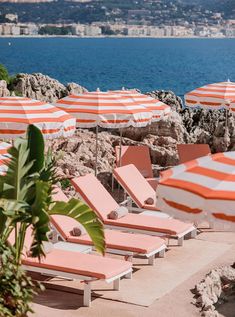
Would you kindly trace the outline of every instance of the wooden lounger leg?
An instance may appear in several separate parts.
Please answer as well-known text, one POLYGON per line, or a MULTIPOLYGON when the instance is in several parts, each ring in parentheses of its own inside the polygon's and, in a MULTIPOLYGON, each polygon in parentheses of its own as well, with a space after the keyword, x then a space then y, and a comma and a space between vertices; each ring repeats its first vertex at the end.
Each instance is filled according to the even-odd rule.
POLYGON ((184 237, 180 237, 179 239, 178 237, 178 246, 183 246, 184 237))
POLYGON ((165 256, 165 249, 161 250, 158 254, 159 258, 164 258, 165 256))
POLYGON ((148 264, 150 265, 154 265, 154 261, 155 255, 153 255, 149 257, 148 260, 148 264))
POLYGON ((90 307, 91 305, 91 283, 87 282, 85 282, 84 285, 84 289, 83 304, 86 307, 90 307))
POLYGON ((113 289, 118 291, 119 289, 120 291, 120 278, 117 278, 117 279, 113 281, 113 289))

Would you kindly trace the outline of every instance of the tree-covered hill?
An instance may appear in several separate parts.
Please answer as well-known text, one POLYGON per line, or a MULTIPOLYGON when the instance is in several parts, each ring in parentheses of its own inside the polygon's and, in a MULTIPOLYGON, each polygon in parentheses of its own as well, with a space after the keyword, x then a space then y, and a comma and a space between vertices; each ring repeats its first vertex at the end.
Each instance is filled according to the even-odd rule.
POLYGON ((76 22, 85 23, 110 21, 119 22, 124 22, 136 24, 141 23, 146 23, 154 25, 177 23, 179 20, 191 22, 210 20, 214 12, 221 12, 224 19, 235 18, 235 0, 165 0, 161 1, 153 0, 94 0, 84 3, 62 0, 57 0, 52 2, 40 3, 0 3, 0 22, 2 22, 3 18, 6 13, 14 13, 18 14, 20 22, 53 23, 63 22, 68 23, 76 22))

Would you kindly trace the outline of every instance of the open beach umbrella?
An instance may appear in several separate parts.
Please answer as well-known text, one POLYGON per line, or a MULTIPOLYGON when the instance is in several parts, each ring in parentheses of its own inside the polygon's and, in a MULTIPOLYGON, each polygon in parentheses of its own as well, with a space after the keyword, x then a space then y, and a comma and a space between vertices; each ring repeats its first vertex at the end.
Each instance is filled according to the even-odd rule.
POLYGON ((76 95, 71 95, 57 101, 56 106, 64 110, 72 115, 76 118, 77 127, 84 128, 89 128, 96 127, 96 157, 95 172, 97 175, 97 165, 98 143, 98 127, 114 129, 120 129, 131 126, 140 127, 144 127, 150 123, 153 115, 151 110, 150 110, 128 98, 111 92, 102 92, 98 90, 94 92, 88 92, 76 95))
POLYGON ((185 103, 187 107, 197 107, 214 110, 219 109, 226 109, 226 128, 228 125, 228 112, 230 109, 232 100, 235 100, 235 83, 228 80, 227 82, 223 82, 205 85, 205 86, 198 88, 190 92, 185 95, 185 103))
POLYGON ((0 175, 5 172, 6 172, 7 168, 7 163, 8 163, 10 159, 10 155, 8 154, 8 150, 11 146, 11 144, 4 142, 0 142, 0 175))
POLYGON ((76 120, 72 116, 48 103, 24 97, 2 97, 0 100, 0 139, 14 139, 20 136, 24 136, 27 130, 28 124, 33 124, 39 128, 45 138, 66 137, 74 133, 76 126, 76 120))
POLYGON ((122 96, 129 98, 145 107, 150 109, 153 113, 152 122, 154 122, 158 121, 164 117, 169 115, 172 111, 171 112, 171 107, 165 104, 157 99, 153 98, 150 96, 138 92, 134 89, 130 90, 121 89, 123 90, 116 90, 111 92, 118 94, 122 96))
POLYGON ((226 152, 206 156, 185 163, 172 168, 161 173, 161 176, 157 190, 157 202, 158 206, 161 210, 173 215, 184 220, 193 220, 197 221, 201 219, 206 219, 214 223, 215 227, 219 228, 235 230, 235 152, 226 152))

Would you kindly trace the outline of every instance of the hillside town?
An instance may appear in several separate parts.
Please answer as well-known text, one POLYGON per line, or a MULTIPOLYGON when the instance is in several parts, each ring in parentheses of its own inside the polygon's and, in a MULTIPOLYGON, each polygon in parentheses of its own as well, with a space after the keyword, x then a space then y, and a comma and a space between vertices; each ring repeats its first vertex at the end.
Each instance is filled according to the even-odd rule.
POLYGON ((0 36, 48 36, 52 35, 61 36, 94 37, 114 36, 123 37, 197 37, 215 38, 235 37, 235 8, 231 0, 226 0, 227 5, 223 7, 220 6, 221 3, 217 0, 211 5, 211 1, 192 0, 190 3, 184 0, 163 0, 165 1, 153 0, 138 1, 130 0, 126 1, 120 0, 116 1, 98 0, 80 0, 72 1, 62 0, 58 1, 26 0, 0 0, 0 36), (63 18, 61 15, 63 11, 63 18))

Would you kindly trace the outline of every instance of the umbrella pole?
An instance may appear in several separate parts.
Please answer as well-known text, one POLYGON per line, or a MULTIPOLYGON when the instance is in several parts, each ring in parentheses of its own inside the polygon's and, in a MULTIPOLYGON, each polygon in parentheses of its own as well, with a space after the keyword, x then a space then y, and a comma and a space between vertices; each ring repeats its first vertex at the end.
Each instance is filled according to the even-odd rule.
POLYGON ((95 176, 97 176, 97 170, 98 156, 98 124, 96 127, 96 146, 95 153, 96 151, 95 166, 95 176))
POLYGON ((122 127, 120 130, 120 135, 119 150, 119 167, 121 167, 121 162, 122 148, 122 127))
MULTIPOLYGON (((120 135, 119 148, 119 167, 121 167, 121 162, 122 148, 122 128, 118 131, 120 131, 120 135)), ((118 199, 120 199, 120 185, 118 182, 118 199)))

